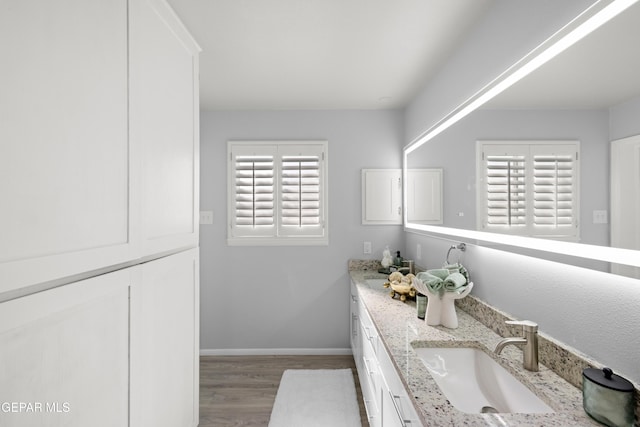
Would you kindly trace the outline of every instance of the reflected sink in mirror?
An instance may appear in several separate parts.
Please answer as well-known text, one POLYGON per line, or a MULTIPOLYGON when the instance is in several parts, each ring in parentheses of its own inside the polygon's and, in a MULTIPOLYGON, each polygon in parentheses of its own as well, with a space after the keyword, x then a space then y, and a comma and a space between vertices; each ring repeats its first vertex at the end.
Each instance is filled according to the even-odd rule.
POLYGON ((455 408, 466 413, 550 413, 554 411, 523 384, 481 349, 462 347, 431 347, 425 348, 413 347, 417 354, 432 376, 443 393, 455 408))

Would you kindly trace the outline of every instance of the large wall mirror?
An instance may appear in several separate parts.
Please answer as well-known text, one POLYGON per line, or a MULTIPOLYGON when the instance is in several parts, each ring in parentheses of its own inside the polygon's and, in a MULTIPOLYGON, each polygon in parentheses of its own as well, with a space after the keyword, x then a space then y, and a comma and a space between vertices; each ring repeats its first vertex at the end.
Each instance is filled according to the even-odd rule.
MULTIPOLYGON (((432 137, 427 135, 405 147, 405 168, 443 168, 444 220, 441 227, 404 221, 407 231, 436 233, 499 245, 505 244, 527 254, 534 250, 536 255, 567 262, 640 278, 640 246, 619 250, 611 247, 610 141, 640 133, 640 60, 637 43, 640 39, 640 1, 627 9, 528 75, 466 115, 432 137), (477 222, 476 194, 478 187, 476 172, 476 146, 478 140, 578 140, 580 145, 580 197, 579 210, 580 236, 578 241, 568 243, 528 238, 523 239, 486 233, 477 222)), ((637 228, 632 231, 640 244, 640 232, 637 228)))

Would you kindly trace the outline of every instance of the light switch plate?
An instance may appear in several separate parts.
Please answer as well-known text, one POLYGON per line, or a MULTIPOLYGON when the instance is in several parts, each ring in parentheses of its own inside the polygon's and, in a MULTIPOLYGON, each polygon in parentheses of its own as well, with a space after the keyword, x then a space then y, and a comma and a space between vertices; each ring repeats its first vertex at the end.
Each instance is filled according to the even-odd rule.
POLYGON ((200 211, 200 224, 207 224, 205 225, 213 224, 213 212, 211 211, 200 211))
POLYGON ((366 254, 371 254, 372 252, 372 247, 371 242, 365 241, 363 244, 363 253, 366 254))

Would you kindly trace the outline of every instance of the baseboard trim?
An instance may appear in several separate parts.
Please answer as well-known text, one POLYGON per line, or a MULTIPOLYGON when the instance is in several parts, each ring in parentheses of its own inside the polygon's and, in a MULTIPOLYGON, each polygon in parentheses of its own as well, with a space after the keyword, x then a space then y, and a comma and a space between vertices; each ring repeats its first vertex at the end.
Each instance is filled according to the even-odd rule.
POLYGON ((253 355, 257 356, 276 355, 351 355, 352 353, 351 348, 266 348, 262 349, 200 349, 200 356, 249 356, 253 355))

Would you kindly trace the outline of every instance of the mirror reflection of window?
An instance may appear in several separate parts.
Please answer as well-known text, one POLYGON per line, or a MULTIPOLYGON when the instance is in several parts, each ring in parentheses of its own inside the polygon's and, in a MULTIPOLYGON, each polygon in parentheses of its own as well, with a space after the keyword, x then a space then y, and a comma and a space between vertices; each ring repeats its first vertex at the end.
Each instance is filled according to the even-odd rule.
POLYGON ((478 230, 525 236, 551 238, 572 241, 579 240, 579 143, 575 141, 478 141, 477 178, 479 184, 477 194, 478 230))

